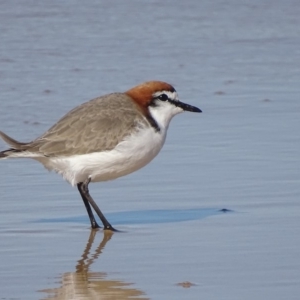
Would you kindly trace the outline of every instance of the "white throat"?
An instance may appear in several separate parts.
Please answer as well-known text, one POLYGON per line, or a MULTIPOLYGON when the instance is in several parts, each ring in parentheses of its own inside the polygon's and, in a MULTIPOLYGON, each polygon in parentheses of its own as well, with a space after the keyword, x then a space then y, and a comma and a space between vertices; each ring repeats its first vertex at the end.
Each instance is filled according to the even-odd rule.
POLYGON ((183 109, 172 104, 167 101, 163 102, 159 102, 159 104, 155 106, 151 106, 149 107, 149 111, 154 120, 156 121, 159 127, 162 131, 166 131, 172 118, 176 115, 184 111, 183 110, 183 109))

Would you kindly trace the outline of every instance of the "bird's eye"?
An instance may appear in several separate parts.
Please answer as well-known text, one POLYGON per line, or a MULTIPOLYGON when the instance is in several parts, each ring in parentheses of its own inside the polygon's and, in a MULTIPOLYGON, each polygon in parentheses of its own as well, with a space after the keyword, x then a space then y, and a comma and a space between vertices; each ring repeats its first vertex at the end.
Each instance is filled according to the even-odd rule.
POLYGON ((159 99, 163 101, 167 101, 168 100, 168 96, 166 94, 162 94, 158 96, 158 100, 159 99))

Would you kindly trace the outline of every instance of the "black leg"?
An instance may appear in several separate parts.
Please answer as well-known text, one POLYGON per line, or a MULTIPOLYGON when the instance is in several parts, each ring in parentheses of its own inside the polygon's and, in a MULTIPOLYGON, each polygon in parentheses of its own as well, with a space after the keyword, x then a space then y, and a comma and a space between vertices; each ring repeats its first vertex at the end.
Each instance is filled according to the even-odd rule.
POLYGON ((80 193, 84 203, 90 219, 91 225, 91 226, 93 229, 100 228, 100 227, 97 223, 95 219, 89 203, 88 200, 85 195, 84 188, 85 190, 84 183, 79 183, 78 182, 77 187, 80 193))
POLYGON ((118 231, 112 227, 112 226, 107 220, 95 202, 91 196, 90 196, 88 188, 88 184, 89 184, 91 179, 89 177, 89 179, 82 183, 82 195, 89 203, 93 208, 101 220, 103 224, 105 230, 118 231))

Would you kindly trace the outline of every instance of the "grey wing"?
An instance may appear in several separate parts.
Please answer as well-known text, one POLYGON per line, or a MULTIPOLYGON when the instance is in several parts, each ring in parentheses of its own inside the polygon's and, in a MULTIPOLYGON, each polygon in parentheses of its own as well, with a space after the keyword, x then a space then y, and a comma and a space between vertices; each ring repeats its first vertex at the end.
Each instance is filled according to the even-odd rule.
POLYGON ((136 130, 136 125, 147 122, 140 111, 136 109, 135 105, 127 95, 115 93, 92 100, 83 104, 72 110, 61 119, 43 135, 32 142, 28 146, 28 151, 41 153, 46 156, 67 156, 71 155, 84 154, 101 151, 111 150, 127 136, 136 130))

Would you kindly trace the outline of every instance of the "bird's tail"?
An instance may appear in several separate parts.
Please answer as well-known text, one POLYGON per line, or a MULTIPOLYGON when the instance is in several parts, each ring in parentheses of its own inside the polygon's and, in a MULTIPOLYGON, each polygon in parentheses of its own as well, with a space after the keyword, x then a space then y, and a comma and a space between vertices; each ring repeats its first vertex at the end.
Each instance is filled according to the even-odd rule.
POLYGON ((15 153, 25 151, 27 143, 22 143, 15 140, 4 133, 0 131, 0 136, 11 148, 8 149, 0 152, 0 159, 8 158, 10 156, 15 153))

